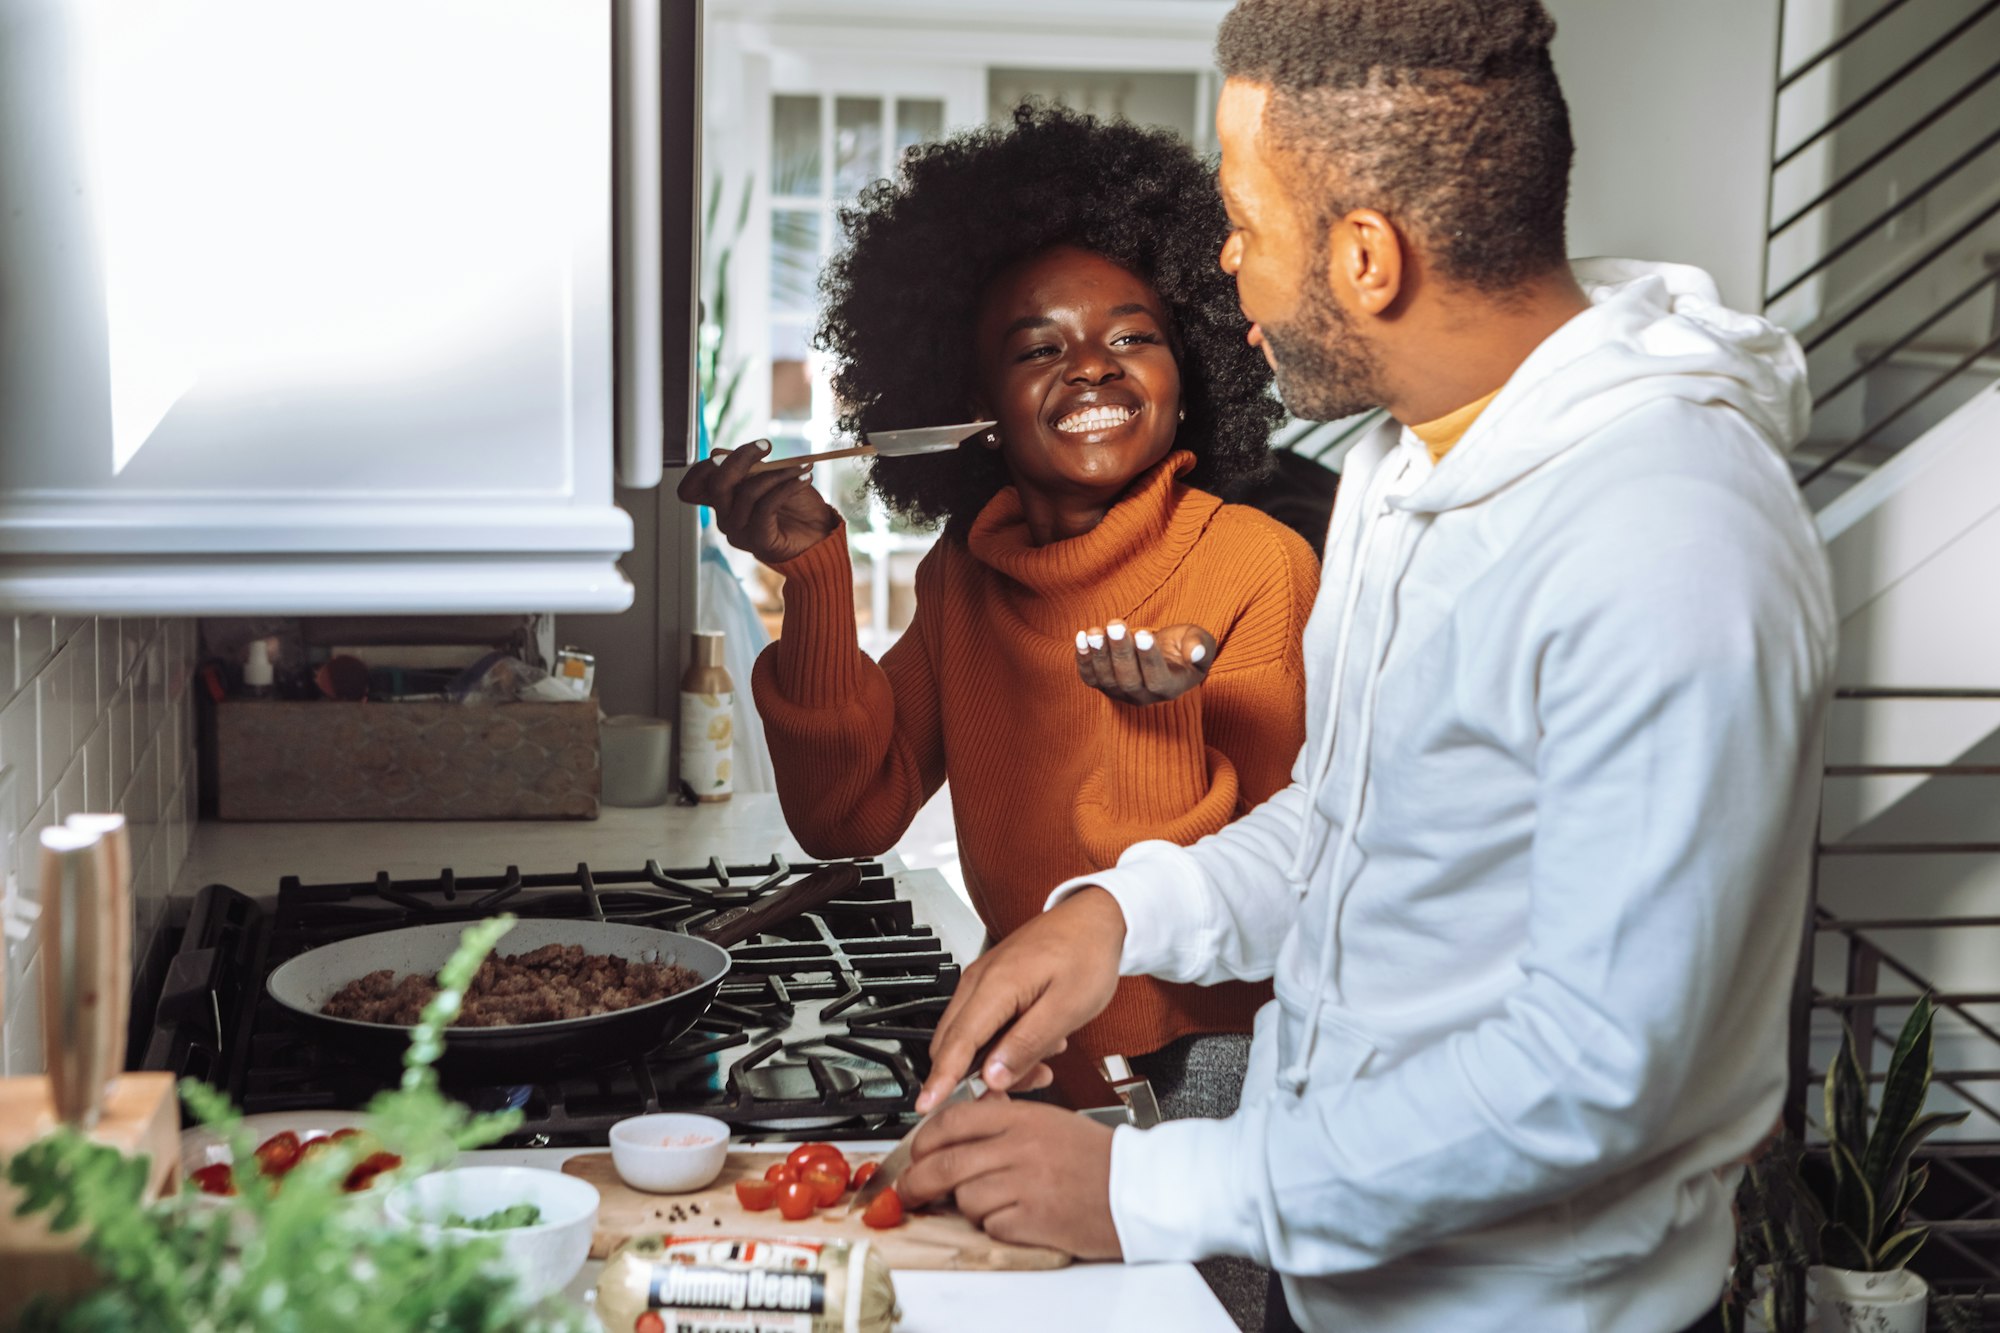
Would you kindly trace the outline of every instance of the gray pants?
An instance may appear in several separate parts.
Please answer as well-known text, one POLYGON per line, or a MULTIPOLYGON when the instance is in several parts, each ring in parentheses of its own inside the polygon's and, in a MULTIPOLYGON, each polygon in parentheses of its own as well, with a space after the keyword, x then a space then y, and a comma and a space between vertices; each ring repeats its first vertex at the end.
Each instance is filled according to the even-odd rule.
MULTIPOLYGON (((1181 1038, 1159 1051, 1129 1059, 1135 1071, 1150 1081, 1164 1118, 1226 1118, 1237 1110, 1245 1077, 1251 1039, 1245 1034, 1209 1034, 1181 1038)), ((1268 1272, 1251 1261, 1235 1258, 1216 1258, 1198 1262, 1197 1269, 1243 1333, 1259 1333, 1265 1326, 1268 1293, 1276 1287, 1268 1272)))

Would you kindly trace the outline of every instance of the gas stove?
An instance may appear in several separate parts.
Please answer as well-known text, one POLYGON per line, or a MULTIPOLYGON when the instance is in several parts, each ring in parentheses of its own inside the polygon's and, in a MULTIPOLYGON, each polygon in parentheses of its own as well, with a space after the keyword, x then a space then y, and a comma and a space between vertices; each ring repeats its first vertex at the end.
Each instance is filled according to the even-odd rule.
MULTIPOLYGON (((530 1084, 449 1088, 476 1109, 519 1108, 525 1119, 506 1146, 579 1146, 605 1143, 613 1122, 653 1111, 693 1111, 728 1120, 743 1137, 892 1138, 914 1121, 910 1108, 926 1070, 929 1037, 959 978, 959 967, 929 927, 918 924, 880 862, 857 862, 864 876, 857 891, 730 949, 733 965, 709 1009, 688 1031, 664 1046, 614 1065, 558 1071, 530 1084)), ((202 889, 163 978, 142 1067, 199 1078, 223 1090, 245 1113, 358 1108, 393 1080, 395 1072, 356 1062, 298 1030, 265 991, 265 979, 283 961, 322 944, 403 926, 475 920, 504 911, 520 916, 595 919, 665 927, 687 926, 755 899, 829 863, 791 863, 776 855, 760 864, 605 870, 582 864, 561 872, 460 877, 448 868, 434 878, 311 884, 286 876, 273 899, 259 900, 222 884, 202 889)))

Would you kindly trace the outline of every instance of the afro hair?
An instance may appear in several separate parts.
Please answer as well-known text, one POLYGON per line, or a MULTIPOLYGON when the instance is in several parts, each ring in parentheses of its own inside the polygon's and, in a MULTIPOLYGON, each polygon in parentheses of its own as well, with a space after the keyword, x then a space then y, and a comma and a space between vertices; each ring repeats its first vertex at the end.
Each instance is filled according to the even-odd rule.
MULTIPOLYGON (((1217 264, 1229 227, 1211 168, 1173 134, 1044 105, 1022 104, 1007 127, 982 127, 908 152, 895 180, 877 181, 840 215, 848 243, 823 275, 824 308, 814 344, 834 358, 833 384, 845 431, 887 430, 965 419, 975 399, 974 329, 985 290, 999 271, 1053 246, 1068 244, 1105 256, 1146 280, 1166 303, 1179 364, 1185 417, 1174 446, 1197 455, 1188 483, 1213 491, 1266 472, 1269 436, 1283 418, 1263 356, 1248 345, 1233 281, 1217 264)), ((1009 481, 999 451, 967 448, 944 453, 873 461, 870 483, 890 508, 917 522, 962 527, 1009 481)))

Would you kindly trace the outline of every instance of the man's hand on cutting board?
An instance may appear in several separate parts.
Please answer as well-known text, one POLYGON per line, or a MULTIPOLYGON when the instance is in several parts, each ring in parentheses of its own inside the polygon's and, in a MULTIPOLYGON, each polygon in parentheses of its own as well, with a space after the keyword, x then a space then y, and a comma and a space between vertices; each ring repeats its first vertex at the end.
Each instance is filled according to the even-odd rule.
POLYGON ((1005 1242, 1054 1248, 1085 1259, 1117 1259, 1123 1256, 1108 1200, 1113 1130, 1060 1107, 993 1095, 947 1107, 921 1126, 913 1145, 914 1161, 897 1182, 897 1192, 913 1208, 953 1195, 958 1209, 991 1236, 1005 1242))
POLYGON ((968 1073, 978 1073, 995 1092, 1024 1091, 1047 1085, 1051 1077, 1043 1062, 1063 1049, 1070 1034, 1103 1011, 1115 993, 1126 922, 1116 899, 1102 889, 1086 887, 1017 930, 968 966, 933 1035, 931 1045, 932 1070, 915 1104, 920 1114, 939 1104, 968 1073), (973 1062, 991 1044, 980 1069, 973 1062))

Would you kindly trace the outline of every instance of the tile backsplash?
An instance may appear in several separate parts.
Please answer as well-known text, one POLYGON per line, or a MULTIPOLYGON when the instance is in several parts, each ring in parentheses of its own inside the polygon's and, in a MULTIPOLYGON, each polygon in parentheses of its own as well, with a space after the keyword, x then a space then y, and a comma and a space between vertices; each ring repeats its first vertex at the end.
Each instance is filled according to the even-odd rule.
POLYGON ((135 945, 143 957, 164 913, 171 887, 187 853, 195 806, 194 717, 190 681, 196 648, 195 624, 187 619, 0 616, 0 868, 6 875, 4 985, 4 1019, 0 1019, 0 1069, 9 1074, 37 1073, 44 1067, 41 1038, 38 834, 51 824, 81 811, 122 811, 129 821, 134 865, 135 945))

